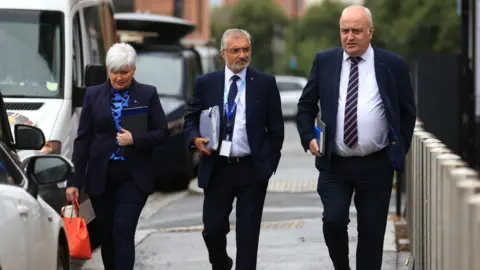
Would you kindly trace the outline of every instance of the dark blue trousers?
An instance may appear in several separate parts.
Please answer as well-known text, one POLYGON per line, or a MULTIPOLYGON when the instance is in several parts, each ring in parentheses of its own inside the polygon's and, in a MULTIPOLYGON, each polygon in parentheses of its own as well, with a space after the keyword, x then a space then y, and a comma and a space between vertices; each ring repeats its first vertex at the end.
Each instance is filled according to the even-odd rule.
POLYGON ((381 270, 384 240, 388 211, 393 179, 393 170, 386 151, 382 151, 363 157, 343 157, 332 155, 330 171, 321 171, 317 190, 321 198, 324 207, 323 218, 323 232, 329 251, 330 257, 336 270, 349 270, 349 255, 347 226, 350 221, 349 212, 352 196, 357 210, 358 232, 358 241, 356 255, 356 270, 381 270))
POLYGON ((235 269, 240 270, 256 270, 257 256, 261 222, 268 181, 264 180, 258 179, 256 175, 256 170, 252 160, 248 158, 243 163, 230 163, 220 157, 217 161, 208 188, 204 190, 203 220, 204 228, 202 234, 209 253, 209 258, 213 270, 221 269, 222 270, 228 269, 228 256, 226 248, 227 242, 226 236, 230 230, 229 216, 232 210, 232 205, 235 197, 237 199, 236 204, 236 240, 237 248, 235 269))
POLYGON ((140 191, 134 182, 131 176, 128 164, 124 161, 111 161, 108 168, 107 175, 107 186, 103 194, 99 196, 92 196, 91 200, 96 219, 97 228, 101 239, 101 250, 103 263, 106 270, 131 270, 134 268, 135 256, 135 251, 134 238, 137 225, 140 214, 147 200, 147 196, 140 191))

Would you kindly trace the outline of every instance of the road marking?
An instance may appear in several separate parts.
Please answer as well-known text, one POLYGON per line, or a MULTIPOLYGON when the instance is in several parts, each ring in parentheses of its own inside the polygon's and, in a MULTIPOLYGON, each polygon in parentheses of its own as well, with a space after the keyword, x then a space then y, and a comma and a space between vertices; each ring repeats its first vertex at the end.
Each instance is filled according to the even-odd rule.
MULTIPOLYGON (((312 213, 319 215, 314 218, 321 218, 324 208, 322 207, 305 207, 299 206, 301 207, 264 207, 263 212, 264 214, 273 213, 312 213)), ((202 216, 202 211, 191 213, 184 213, 181 215, 173 217, 162 218, 156 221, 145 223, 146 226, 142 226, 140 227, 153 228, 158 227, 166 223, 172 223, 185 221, 195 219, 201 220, 202 216)), ((349 209, 349 214, 352 216, 356 216, 357 211, 353 205, 349 209)), ((232 211, 231 215, 236 215, 235 206, 232 211)), ((395 211, 395 206, 390 207, 390 211, 395 211)))
POLYGON ((153 194, 149 196, 140 216, 140 220, 145 220, 149 218, 157 212, 163 208, 171 204, 176 201, 181 199, 188 195, 188 191, 180 191, 182 192, 170 193, 167 194, 158 192, 153 194))
MULTIPOLYGON (((305 222, 304 220, 286 220, 282 221, 262 222, 261 225, 261 230, 272 229, 298 229, 302 228, 305 222)), ((188 232, 198 232, 203 230, 203 225, 195 225, 197 226, 174 227, 167 228, 158 230, 161 232, 171 233, 188 232)), ((231 230, 235 230, 235 225, 231 223, 230 228, 231 230)))

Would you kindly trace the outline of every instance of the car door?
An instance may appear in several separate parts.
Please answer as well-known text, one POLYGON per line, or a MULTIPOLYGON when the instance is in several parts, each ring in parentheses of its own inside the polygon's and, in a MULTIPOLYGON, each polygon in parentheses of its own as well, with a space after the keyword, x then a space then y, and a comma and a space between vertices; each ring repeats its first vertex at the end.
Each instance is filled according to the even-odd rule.
POLYGON ((0 184, 0 266, 4 269, 28 269, 28 259, 31 255, 29 247, 30 239, 28 239, 30 232, 29 233, 28 219, 25 214, 24 210, 19 203, 19 200, 23 197, 23 193, 27 193, 21 188, 4 182, 0 184))
POLYGON ((36 198, 26 191, 30 189, 34 183, 29 183, 23 171, 15 161, 15 157, 10 153, 10 149, 4 144, 0 142, 0 183, 5 182, 12 187, 15 192, 5 196, 11 200, 10 207, 14 207, 18 216, 18 224, 22 231, 21 233, 17 233, 16 237, 25 243, 25 253, 20 253, 27 255, 25 258, 26 269, 45 269, 49 264, 52 257, 56 257, 48 254, 48 250, 57 243, 52 243, 48 234, 47 222, 44 218, 44 211, 36 198))
POLYGON ((8 181, 21 188, 15 199, 17 211, 24 222, 24 236, 27 242, 27 251, 30 255, 26 261, 28 265, 26 269, 47 269, 50 263, 52 257, 56 258, 51 254, 47 252, 57 245, 54 241, 52 244, 52 237, 47 233, 49 232, 47 219, 43 209, 37 199, 28 192, 35 183, 28 181, 25 174, 19 165, 15 161, 15 157, 10 153, 10 149, 4 144, 0 142, 0 178, 7 177, 8 181))

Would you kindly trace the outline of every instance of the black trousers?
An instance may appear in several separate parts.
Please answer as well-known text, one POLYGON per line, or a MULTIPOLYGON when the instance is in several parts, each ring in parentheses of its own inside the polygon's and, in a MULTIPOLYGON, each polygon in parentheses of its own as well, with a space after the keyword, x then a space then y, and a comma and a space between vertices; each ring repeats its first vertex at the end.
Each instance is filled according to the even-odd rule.
POLYGON ((255 270, 257 262, 257 255, 262 215, 268 181, 264 181, 257 179, 255 167, 251 158, 247 158, 244 162, 238 163, 228 163, 227 160, 220 157, 215 166, 209 186, 204 191, 203 219, 204 227, 202 234, 209 253, 209 259, 213 269, 227 269, 228 265, 228 257, 226 248, 227 242, 226 236, 230 230, 229 216, 232 210, 232 205, 235 197, 237 199, 236 204, 236 243, 237 247, 236 260, 236 270, 255 270))
POLYGON ((101 239, 101 250, 103 263, 106 270, 131 270, 134 268, 135 256, 135 251, 134 238, 137 225, 140 214, 146 202, 148 196, 144 194, 138 189, 131 176, 128 164, 124 161, 111 161, 108 168, 107 175, 107 186, 105 192, 99 196, 92 196, 91 200, 96 219, 97 228, 101 239))
POLYGON ((330 172, 322 171, 319 178, 317 190, 321 198, 324 207, 323 220, 323 232, 330 256, 336 270, 349 270, 349 256, 347 226, 350 221, 349 216, 349 211, 352 195, 357 212, 358 229, 358 241, 356 255, 356 270, 381 270, 384 239, 393 179, 393 170, 385 150, 364 157, 340 157, 333 154, 331 162, 331 168, 330 172))

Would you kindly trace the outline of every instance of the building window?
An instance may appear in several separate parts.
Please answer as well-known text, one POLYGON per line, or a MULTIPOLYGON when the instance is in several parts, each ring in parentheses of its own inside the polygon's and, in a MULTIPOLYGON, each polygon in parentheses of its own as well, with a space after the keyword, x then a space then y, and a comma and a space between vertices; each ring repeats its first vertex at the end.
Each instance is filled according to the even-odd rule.
POLYGON ((182 0, 174 0, 174 16, 179 18, 183 18, 183 13, 184 1, 182 0))
POLYGON ((203 21, 203 1, 205 0, 196 0, 197 2, 197 31, 200 32, 202 31, 203 21))

